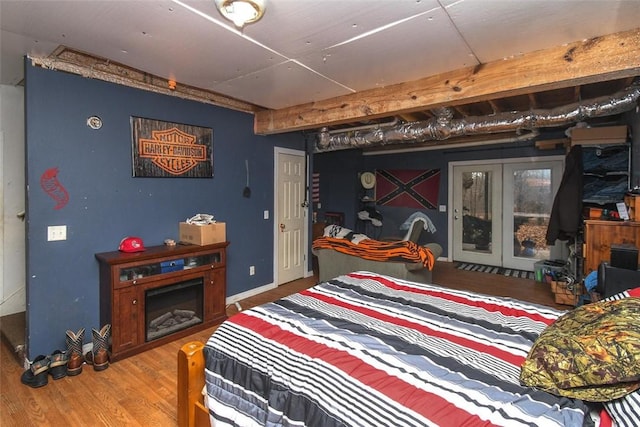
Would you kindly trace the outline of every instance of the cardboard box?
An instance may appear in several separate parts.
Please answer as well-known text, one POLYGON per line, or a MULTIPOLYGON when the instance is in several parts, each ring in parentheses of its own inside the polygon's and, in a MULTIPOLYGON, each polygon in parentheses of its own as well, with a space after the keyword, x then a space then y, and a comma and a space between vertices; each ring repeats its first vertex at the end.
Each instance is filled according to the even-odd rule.
POLYGON ((181 243, 185 243, 199 245, 206 245, 215 243, 226 242, 226 224, 222 222, 218 222, 206 225, 195 225, 184 222, 180 222, 179 227, 179 239, 181 243))
POLYGON ((627 126, 611 126, 607 127, 581 128, 571 129, 571 145, 592 145, 615 144, 627 143, 627 126))
POLYGON ((636 221, 640 207, 640 195, 634 194, 628 194, 624 196, 624 202, 627 207, 630 222, 631 221, 636 221))
POLYGON ((583 214, 586 219, 601 219, 602 217, 603 209, 601 208, 586 207, 583 211, 583 214))

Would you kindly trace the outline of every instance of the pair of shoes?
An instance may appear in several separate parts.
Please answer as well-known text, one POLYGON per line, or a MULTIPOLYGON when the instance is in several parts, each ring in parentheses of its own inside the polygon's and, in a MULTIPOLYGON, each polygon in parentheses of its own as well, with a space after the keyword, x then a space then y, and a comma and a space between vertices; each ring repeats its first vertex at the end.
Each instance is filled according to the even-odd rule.
POLYGON ((50 373, 54 380, 62 378, 67 375, 67 355, 58 349, 48 356, 42 355, 37 356, 31 364, 29 369, 23 372, 21 376, 21 382, 24 384, 34 388, 37 388, 48 384, 48 376, 50 373))
POLYGON ((67 330, 66 334, 67 354, 67 372, 69 376, 74 376, 82 373, 83 365, 85 363, 92 365, 95 371, 101 371, 108 368, 110 359, 109 350, 111 335, 111 324, 106 324, 100 330, 92 329, 93 345, 92 351, 88 352, 83 356, 82 349, 85 333, 84 327, 77 332, 67 330))
POLYGON ((85 354, 84 358, 87 364, 92 365, 95 371, 101 371, 107 369, 109 366, 110 359, 109 348, 109 343, 111 336, 111 324, 106 324, 98 331, 92 328, 93 344, 93 349, 85 354))

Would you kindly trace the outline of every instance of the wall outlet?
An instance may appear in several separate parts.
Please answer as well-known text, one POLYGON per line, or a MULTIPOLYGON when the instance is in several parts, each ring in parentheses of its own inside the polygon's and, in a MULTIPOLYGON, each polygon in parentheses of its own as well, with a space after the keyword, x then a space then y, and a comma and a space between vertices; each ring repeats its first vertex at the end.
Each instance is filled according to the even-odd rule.
POLYGON ((47 233, 47 237, 48 241, 59 241, 66 240, 67 230, 67 229, 66 225, 63 225, 59 226, 48 226, 47 233))
POLYGON ((255 266, 250 266, 249 269, 249 275, 255 275, 255 266))

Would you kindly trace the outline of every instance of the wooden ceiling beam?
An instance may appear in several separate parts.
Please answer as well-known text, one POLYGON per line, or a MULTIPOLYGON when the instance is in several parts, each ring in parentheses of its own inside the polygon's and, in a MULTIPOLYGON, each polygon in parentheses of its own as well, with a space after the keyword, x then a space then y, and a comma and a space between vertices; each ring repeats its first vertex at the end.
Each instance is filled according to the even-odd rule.
POLYGON ((276 110, 255 111, 254 130, 256 134, 274 134, 373 119, 445 106, 453 106, 503 97, 527 94, 539 91, 558 89, 584 84, 594 83, 640 75, 640 28, 530 53, 521 56, 454 71, 417 80, 369 90, 325 100, 276 110))
POLYGON ((64 46, 59 46, 49 57, 30 57, 32 64, 50 69, 67 72, 91 78, 149 91, 215 105, 239 111, 253 113, 262 109, 252 104, 210 91, 187 85, 176 81, 171 88, 168 80, 164 78, 135 69, 126 65, 64 46))
POLYGON ((497 102, 496 102, 493 100, 487 100, 488 104, 490 105, 492 109, 494 114, 498 113, 502 111, 498 106, 497 102))

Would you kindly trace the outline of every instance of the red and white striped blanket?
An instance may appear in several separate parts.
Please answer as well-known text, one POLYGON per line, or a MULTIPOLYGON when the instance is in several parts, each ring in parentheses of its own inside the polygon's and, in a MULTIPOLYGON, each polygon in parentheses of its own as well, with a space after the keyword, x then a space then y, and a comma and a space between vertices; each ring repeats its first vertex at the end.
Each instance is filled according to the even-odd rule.
POLYGON ((365 272, 357 272, 323 283, 294 295, 235 315, 222 324, 210 338, 205 348, 207 364, 206 383, 210 413, 215 426, 359 426, 581 426, 589 409, 582 401, 558 397, 519 384, 520 367, 537 336, 563 312, 538 305, 400 280, 365 272))

